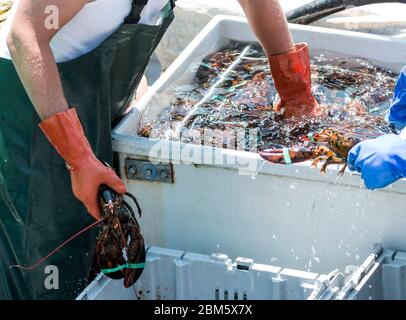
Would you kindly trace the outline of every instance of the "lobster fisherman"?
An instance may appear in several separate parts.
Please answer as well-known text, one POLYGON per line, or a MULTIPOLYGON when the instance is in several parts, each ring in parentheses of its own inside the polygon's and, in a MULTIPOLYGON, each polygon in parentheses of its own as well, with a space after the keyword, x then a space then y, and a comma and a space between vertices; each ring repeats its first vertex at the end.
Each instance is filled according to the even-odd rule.
POLYGON ((406 67, 404 67, 396 84, 393 101, 386 118, 397 130, 401 130, 400 135, 390 134, 373 139, 364 141, 354 146, 350 151, 348 158, 348 165, 351 170, 359 172, 367 188, 372 189, 383 188, 406 176, 406 67))
MULTIPOLYGON (((105 166, 102 162, 113 164, 111 128, 125 114, 136 91, 138 97, 146 86, 142 79, 151 55, 173 19, 174 0, 15 0, 7 20, 0 30, 0 299, 70 299, 76 297, 87 284, 95 250, 96 230, 91 230, 49 258, 45 264, 33 270, 9 269, 10 265, 31 265, 79 230, 100 217, 97 196, 100 185, 105 184, 122 195, 127 188, 113 170, 105 166), (58 277, 50 286, 47 280, 50 264, 58 269, 58 277)), ((281 99, 275 109, 284 108, 287 116, 319 113, 319 108, 310 91, 310 72, 308 48, 305 44, 294 44, 288 30, 286 20, 277 0, 239 0, 252 27, 266 51, 281 99)))

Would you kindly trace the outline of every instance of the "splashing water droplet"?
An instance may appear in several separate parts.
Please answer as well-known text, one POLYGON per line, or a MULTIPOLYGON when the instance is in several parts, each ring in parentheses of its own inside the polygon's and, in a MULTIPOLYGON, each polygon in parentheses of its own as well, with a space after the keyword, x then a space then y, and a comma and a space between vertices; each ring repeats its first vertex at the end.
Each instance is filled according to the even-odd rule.
POLYGON ((262 169, 266 162, 267 161, 261 161, 261 163, 254 173, 251 175, 251 179, 253 180, 257 180, 256 179, 259 173, 262 169))

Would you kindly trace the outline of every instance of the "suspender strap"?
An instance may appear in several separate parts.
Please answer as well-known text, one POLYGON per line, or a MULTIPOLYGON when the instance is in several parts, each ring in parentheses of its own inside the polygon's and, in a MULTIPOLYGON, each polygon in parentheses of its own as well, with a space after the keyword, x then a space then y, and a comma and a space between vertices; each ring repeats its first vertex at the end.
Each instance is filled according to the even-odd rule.
POLYGON ((134 24, 138 23, 140 19, 140 15, 145 6, 148 2, 148 0, 133 0, 132 5, 132 7, 130 15, 125 19, 125 23, 129 23, 134 24))

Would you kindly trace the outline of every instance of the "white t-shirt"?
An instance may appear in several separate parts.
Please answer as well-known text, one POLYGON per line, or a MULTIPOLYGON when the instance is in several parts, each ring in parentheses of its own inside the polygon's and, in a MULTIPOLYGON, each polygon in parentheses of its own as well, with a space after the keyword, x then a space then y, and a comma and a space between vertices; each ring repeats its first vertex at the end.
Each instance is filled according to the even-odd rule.
MULTIPOLYGON (((130 12, 131 8, 132 0, 95 0, 85 5, 72 20, 67 23, 52 39, 50 44, 57 62, 63 62, 71 60, 92 51, 114 32, 118 29, 130 12)), ((168 0, 150 0, 141 13, 141 18, 139 23, 154 25, 160 23, 160 13, 164 6, 167 4, 168 0)), ((6 42, 7 37, 18 6, 19 0, 15 0, 7 21, 0 30, 0 58, 11 59, 6 42)))

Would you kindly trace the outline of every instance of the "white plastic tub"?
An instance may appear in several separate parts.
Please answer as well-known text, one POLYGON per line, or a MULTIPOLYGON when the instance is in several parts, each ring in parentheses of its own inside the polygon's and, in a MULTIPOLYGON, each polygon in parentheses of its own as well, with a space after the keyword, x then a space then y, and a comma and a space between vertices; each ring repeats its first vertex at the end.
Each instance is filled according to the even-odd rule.
MULTIPOLYGON (((245 152, 178 143, 169 141, 159 141, 159 147, 177 151, 168 156, 151 152, 157 149, 157 142, 137 136, 137 131, 141 113, 146 108, 158 115, 165 106, 155 102, 154 95, 162 95, 166 88, 180 84, 187 84, 195 71, 191 66, 196 65, 208 54, 217 50, 230 40, 255 41, 245 19, 222 16, 214 19, 197 37, 154 85, 148 94, 122 122, 113 133, 114 150, 118 153, 121 174, 129 190, 137 196, 143 209, 142 228, 147 244, 205 254, 216 252, 225 252, 233 259, 239 256, 246 256, 265 264, 274 263, 285 267, 325 274, 334 269, 359 264, 361 258, 369 254, 372 243, 381 242, 387 247, 406 250, 406 216, 404 212, 406 189, 405 181, 400 181, 387 189, 372 192, 365 189, 358 175, 345 174, 344 178, 337 178, 335 168, 326 176, 321 176, 317 170, 310 168, 309 163, 288 166, 265 163, 257 154, 245 152), (129 179, 125 159, 138 159, 173 163, 174 184, 129 179), (199 155, 189 163, 178 162, 179 152, 194 152, 199 155), (204 156, 212 151, 223 160, 221 164, 204 163, 204 156)), ((406 62, 406 42, 385 37, 324 28, 290 25, 295 41, 308 41, 313 55, 323 52, 337 56, 355 56, 369 59, 378 65, 399 71, 406 62)))

